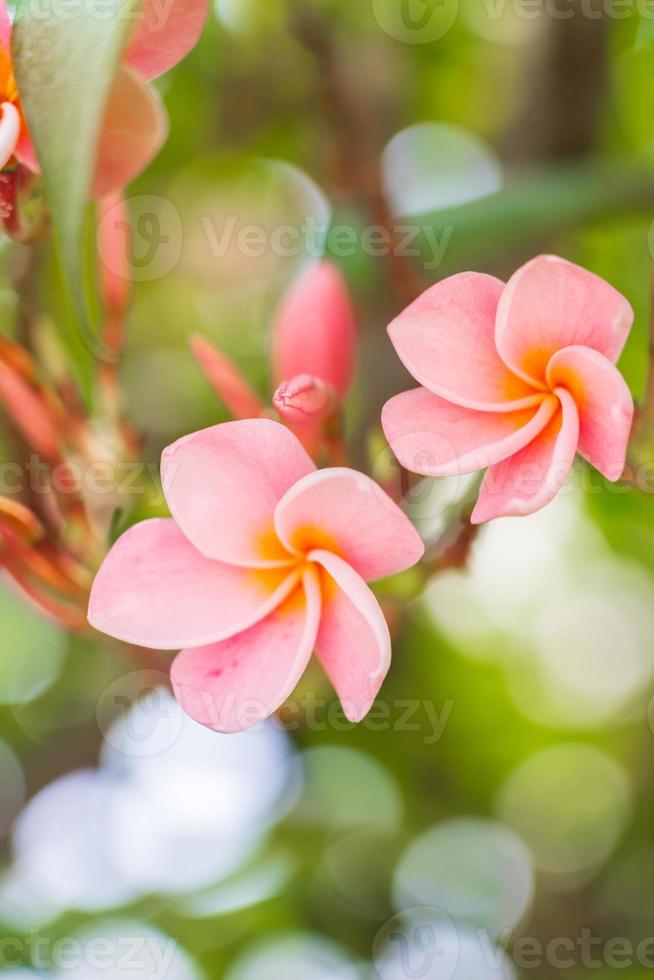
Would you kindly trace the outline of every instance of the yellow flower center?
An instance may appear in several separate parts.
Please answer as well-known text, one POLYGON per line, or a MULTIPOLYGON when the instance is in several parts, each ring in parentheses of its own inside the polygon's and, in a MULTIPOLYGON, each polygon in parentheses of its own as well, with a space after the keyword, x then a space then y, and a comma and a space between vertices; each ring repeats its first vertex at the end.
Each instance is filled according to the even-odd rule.
POLYGON ((20 109, 20 101, 11 58, 9 53, 4 50, 0 49, 0 103, 8 102, 20 109))

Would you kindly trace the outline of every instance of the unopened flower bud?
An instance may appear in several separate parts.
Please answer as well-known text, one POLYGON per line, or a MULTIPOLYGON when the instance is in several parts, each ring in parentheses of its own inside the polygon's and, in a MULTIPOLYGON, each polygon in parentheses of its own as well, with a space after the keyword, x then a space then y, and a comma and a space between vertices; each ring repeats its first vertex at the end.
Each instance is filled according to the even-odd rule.
POLYGON ((354 374, 357 348, 357 317, 348 288, 338 268, 331 261, 323 260, 305 270, 291 286, 282 300, 273 330, 272 349, 273 374, 278 385, 285 379, 307 373, 325 379, 342 397, 348 392, 354 374))
POLYGON ((190 340, 190 347, 202 371, 220 399, 230 411, 235 419, 259 418, 264 412, 263 403, 234 364, 203 337, 195 333, 190 340))
POLYGON ((283 382, 273 396, 273 405, 283 420, 292 425, 315 424, 322 422, 334 415, 339 406, 339 398, 334 388, 322 379, 305 374, 283 382))
POLYGON ((60 458, 61 434, 54 414, 40 392, 34 389, 12 368, 0 363, 0 401, 4 406, 13 424, 31 448, 48 460, 57 462, 60 458))

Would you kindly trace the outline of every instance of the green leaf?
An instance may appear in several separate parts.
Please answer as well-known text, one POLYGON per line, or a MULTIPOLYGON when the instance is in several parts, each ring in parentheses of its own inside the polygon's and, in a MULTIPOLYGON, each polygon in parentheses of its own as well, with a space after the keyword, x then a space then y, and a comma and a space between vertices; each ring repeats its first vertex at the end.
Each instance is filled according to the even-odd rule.
POLYGON ((134 23, 133 8, 123 0, 79 0, 69 7, 56 0, 19 0, 12 38, 14 68, 25 114, 42 170, 45 192, 53 222, 60 260, 77 316, 88 342, 91 338, 87 268, 83 259, 88 198, 94 169, 97 143, 106 102, 119 65, 128 30, 134 23))
POLYGON ((470 203, 407 219, 407 228, 416 227, 422 235, 412 246, 420 249, 420 258, 429 276, 437 279, 483 262, 489 254, 489 241, 494 258, 500 252, 511 255, 524 248, 532 252, 549 245, 554 237, 613 215, 639 214, 650 209, 654 201, 654 174, 651 167, 621 157, 599 162, 586 162, 527 172, 512 179, 502 191, 470 203))
POLYGON ((65 632, 44 619, 35 616, 33 611, 24 601, 2 583, 0 587, 0 614, 3 625, 3 640, 0 649, 0 704, 19 704, 30 701, 40 696, 58 676, 62 667, 66 649, 65 632))

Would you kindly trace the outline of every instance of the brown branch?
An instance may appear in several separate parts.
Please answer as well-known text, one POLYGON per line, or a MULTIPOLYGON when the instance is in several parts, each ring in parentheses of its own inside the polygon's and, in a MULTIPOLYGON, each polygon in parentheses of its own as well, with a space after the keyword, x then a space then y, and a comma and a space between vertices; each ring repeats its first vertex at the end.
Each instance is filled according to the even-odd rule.
POLYGON ((455 519, 446 529, 441 536, 429 564, 432 570, 440 572, 449 569, 462 569, 467 566, 473 545, 479 530, 479 525, 473 525, 470 521, 468 516, 462 516, 455 519))
POLYGON ((637 470, 642 459, 650 459, 654 446, 654 267, 650 276, 650 295, 651 299, 649 329, 648 358, 648 372, 644 398, 641 406, 637 408, 630 443, 628 464, 624 479, 633 485, 637 485, 637 470))
POLYGON ((466 568, 471 551, 481 526, 471 523, 470 518, 476 503, 483 478, 481 472, 472 482, 461 499, 451 506, 445 516, 445 525, 437 540, 428 550, 424 559, 427 566, 432 572, 466 568))
POLYGON ((319 68, 322 104, 333 137, 334 169, 334 182, 344 196, 352 198, 357 205, 362 205, 371 223, 387 231, 390 246, 387 250, 385 266, 396 304, 399 308, 411 301, 430 284, 416 266, 399 248, 402 236, 385 197, 380 164, 384 141, 375 125, 376 114, 359 102, 356 86, 348 76, 331 35, 322 17, 307 5, 306 0, 292 0, 292 23, 296 36, 314 58, 319 68))
POLYGON ((533 47, 526 50, 524 60, 525 92, 521 112, 505 141, 506 155, 514 162, 561 160, 582 156, 593 150, 596 144, 603 100, 606 92, 610 19, 601 0, 589 0, 595 9, 595 16, 589 16, 586 7, 588 0, 568 0, 569 16, 561 17, 552 12, 540 19, 533 47))

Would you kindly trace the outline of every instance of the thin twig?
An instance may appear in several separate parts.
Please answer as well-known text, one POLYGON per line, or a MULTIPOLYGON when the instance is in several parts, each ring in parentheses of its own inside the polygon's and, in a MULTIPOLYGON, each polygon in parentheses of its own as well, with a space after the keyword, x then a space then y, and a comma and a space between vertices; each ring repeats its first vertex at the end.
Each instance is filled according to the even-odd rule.
POLYGON ((638 472, 642 463, 650 461, 652 457, 654 448, 654 267, 650 276, 650 309, 647 380, 643 402, 636 410, 628 452, 627 465, 621 481, 638 488, 638 472))
POLYGON ((387 272, 398 306, 406 305, 430 284, 400 247, 402 237, 385 195, 380 165, 382 148, 370 121, 376 117, 368 111, 369 107, 360 105, 350 80, 344 74, 339 56, 330 33, 321 17, 302 0, 292 0, 292 20, 296 35, 318 63, 324 112, 332 132, 335 151, 335 182, 342 192, 364 206, 373 225, 379 226, 387 232, 390 244, 385 256, 387 272))
POLYGON ((464 568, 468 562, 471 550, 480 528, 479 526, 471 523, 470 518, 476 502, 484 475, 480 473, 471 483, 461 499, 455 502, 448 510, 445 515, 444 528, 436 541, 428 550, 425 556, 425 564, 433 571, 442 571, 448 569, 464 568))

